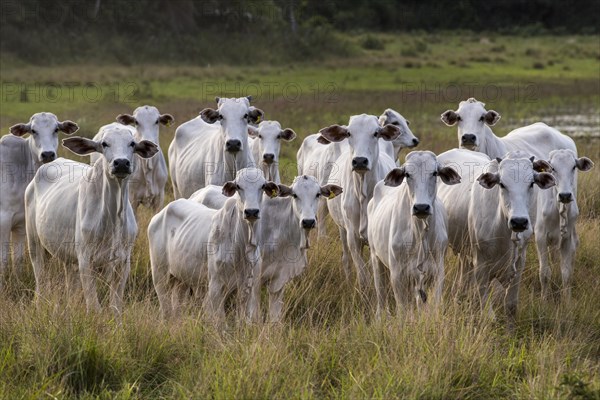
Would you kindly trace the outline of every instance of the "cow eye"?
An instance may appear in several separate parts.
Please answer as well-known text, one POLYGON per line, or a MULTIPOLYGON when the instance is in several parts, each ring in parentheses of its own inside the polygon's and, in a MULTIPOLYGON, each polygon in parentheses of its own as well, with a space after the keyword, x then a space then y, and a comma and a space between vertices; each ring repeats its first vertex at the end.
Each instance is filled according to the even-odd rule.
POLYGON ((243 119, 244 119, 248 118, 248 114, 244 114, 243 119))
POLYGON ((409 126, 410 125, 410 121, 408 120, 406 120, 406 124, 409 126))
POLYGON ((459 116, 457 116, 456 120, 457 118, 457 121, 462 121, 462 118, 459 116))
POLYGON ((159 119, 157 119, 155 123, 157 126, 159 123, 159 119))
POLYGON ((505 185, 501 182, 500 181, 499 185, 502 189, 506 189, 505 185))
POLYGON ((134 147, 135 147, 135 143, 133 140, 129 145, 129 146, 134 147))
POLYGON ((405 178, 408 178, 406 179, 411 178, 410 174, 406 173, 405 174, 405 178))
POLYGON ((482 122, 484 120, 484 116, 481 116, 479 120, 480 121, 482 122))
POLYGON ((100 144, 104 147, 104 148, 109 147, 108 143, 104 141, 100 144))
POLYGON ((32 135, 37 135, 38 132, 36 130, 32 129, 31 132, 32 135))
POLYGON ((262 139, 262 135, 259 134, 258 137, 260 139, 262 139))
POLYGON ((529 186, 530 189, 533 188, 534 184, 534 182, 531 182, 529 186))
POLYGON ((57 128, 55 128, 54 133, 58 133, 59 129, 57 128))
POLYGON ((217 118, 218 120, 222 120, 225 118, 223 116, 219 114, 217 118))
POLYGON ((394 121, 392 124, 392 125, 399 126, 400 125, 398 121, 394 121))
POLYGON ((316 195, 316 199, 317 198, 321 197, 321 193, 317 193, 316 195))
POLYGON ((436 177, 437 175, 438 177, 438 172, 436 171, 435 170, 432 174, 432 176, 436 177))
POLYGON ((378 131, 375 131, 373 135, 375 137, 379 136, 378 135, 378 131))

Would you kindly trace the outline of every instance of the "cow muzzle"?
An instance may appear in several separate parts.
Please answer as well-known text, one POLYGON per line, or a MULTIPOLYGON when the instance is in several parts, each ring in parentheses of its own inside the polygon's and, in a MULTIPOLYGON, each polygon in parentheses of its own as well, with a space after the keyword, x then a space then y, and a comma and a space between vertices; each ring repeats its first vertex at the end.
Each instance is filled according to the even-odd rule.
POLYGON ((528 229, 529 223, 528 219, 524 217, 514 217, 510 219, 509 224, 511 230, 515 232, 522 232, 528 229))
POLYGON ((412 208, 412 214, 418 218, 422 219, 426 218, 431 215, 431 206, 428 204, 414 204, 412 208))
POLYGON ((55 160, 56 158, 56 153, 53 151, 45 151, 40 154, 40 161, 45 164, 55 160))
POLYGON ((244 218, 249 221, 256 221, 258 218, 259 220, 259 214, 260 210, 258 209, 245 209, 244 212, 244 218))
POLYGON ((461 138, 461 146, 470 149, 475 148, 477 144, 477 139, 476 135, 472 134, 463 134, 461 138))
POLYGON ((360 172, 364 172, 369 170, 369 160, 365 157, 356 157, 352 159, 352 170, 355 171, 360 172))
POLYGON ((263 153, 263 159, 264 163, 268 164, 269 165, 273 163, 275 159, 275 158, 274 154, 269 153, 265 153, 264 155, 263 153))
POLYGON ((316 220, 314 219, 303 219, 301 222, 302 228, 305 229, 312 229, 316 227, 316 220))
POLYGON ((112 164, 112 169, 111 173, 118 178, 124 178, 130 175, 132 171, 131 170, 131 162, 127 159, 115 159, 112 164))
POLYGON ((227 152, 232 153, 236 153, 242 150, 242 144, 240 140, 235 139, 231 139, 226 142, 225 147, 227 152))
POLYGON ((567 204, 573 201, 573 197, 572 193, 568 192, 562 192, 558 194, 558 198, 559 202, 564 203, 562 204, 567 204))

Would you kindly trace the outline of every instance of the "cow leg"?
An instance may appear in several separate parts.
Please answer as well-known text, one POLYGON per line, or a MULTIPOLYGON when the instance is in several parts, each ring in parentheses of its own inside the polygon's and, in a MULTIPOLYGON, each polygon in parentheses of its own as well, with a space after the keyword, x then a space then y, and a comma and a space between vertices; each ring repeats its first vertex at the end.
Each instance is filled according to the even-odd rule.
POLYGON ((358 279, 358 286, 361 291, 368 287, 368 277, 365 263, 362 257, 363 242, 360 237, 348 231, 347 235, 348 245, 350 252, 356 271, 358 279))
POLYGON ((26 243, 26 236, 25 227, 23 223, 22 225, 14 228, 11 235, 13 250, 12 263, 14 272, 17 277, 21 278, 24 266, 24 258, 26 243))
POLYGON ((400 270, 401 266, 397 266, 394 268, 390 268, 390 282, 395 300, 396 306, 396 315, 400 315, 405 310, 409 303, 412 298, 411 294, 406 286, 406 282, 403 281, 403 275, 400 270))
POLYGON ((98 312, 101 308, 98 298, 95 279, 95 274, 91 264, 88 258, 80 255, 78 258, 79 260, 79 273, 86 302, 86 307, 88 312, 98 312))
POLYGON ((173 304, 171 300, 169 291, 171 290, 175 291, 173 279, 168 272, 168 268, 164 265, 156 266, 151 253, 152 275, 153 284, 159 301, 161 316, 165 319, 169 318, 174 313, 173 304))
POLYGON ((565 239, 561 240, 560 249, 560 262, 563 294, 563 298, 566 302, 570 302, 571 296, 571 279, 573 268, 573 260, 575 255, 577 239, 575 231, 571 236, 571 240, 567 240, 565 239))
POLYGON ((505 312, 506 312, 508 319, 508 327, 509 331, 513 331, 516 322, 519 291, 521 276, 524 267, 526 254, 524 249, 516 262, 516 271, 506 291, 504 301, 505 312))
POLYGON ((269 291, 269 320, 273 323, 277 323, 281 321, 283 305, 284 291, 284 285, 279 291, 273 292, 269 291))
POLYGON ((346 279, 350 282, 352 275, 350 260, 350 255, 349 257, 350 251, 348 246, 347 233, 346 228, 339 227, 340 240, 342 245, 342 264, 346 279))
POLYGON ((319 238, 325 237, 327 233, 326 230, 326 219, 328 212, 327 204, 325 199, 320 199, 318 204, 317 217, 317 229, 319 238))
MULTIPOLYGON (((248 321, 256 323, 260 320, 260 300, 261 278, 261 262, 256 262, 252 267, 252 275, 248 282, 242 282, 241 286, 238 290, 238 294, 242 296, 241 301, 246 301, 246 316, 248 321)), ((240 302, 240 307, 243 307, 244 303, 240 302)))
POLYGON ((189 287, 185 285, 181 282, 174 282, 171 288, 171 317, 177 317, 180 313, 182 308, 185 308, 189 302, 186 300, 189 300, 189 287))
POLYGON ((494 315, 493 310, 491 306, 488 302, 490 290, 491 279, 488 271, 489 267, 485 265, 477 265, 477 261, 475 261, 475 278, 478 286, 479 296, 480 309, 483 315, 488 307, 488 313, 490 318, 493 319, 494 315))
POLYGON ((207 294, 204 301, 203 307, 206 313, 209 317, 217 319, 217 321, 221 321, 225 319, 225 311, 224 306, 225 300, 223 290, 224 286, 220 279, 216 277, 210 277, 209 281, 207 294))
POLYGON ((117 264, 117 267, 112 276, 111 282, 110 293, 111 293, 110 304, 111 308, 117 317, 120 317, 123 307, 124 293, 126 284, 130 271, 130 261, 128 256, 125 261, 117 264))
POLYGON ((0 280, 0 291, 2 290, 4 282, 6 270, 9 264, 10 254, 11 223, 11 218, 5 213, 0 213, 0 280))
POLYGON ((541 293, 543 301, 547 300, 549 293, 549 285, 551 278, 551 270, 549 260, 549 249, 545 234, 541 231, 540 234, 536 235, 536 246, 538 255, 539 263, 539 276, 541 287, 541 293))
POLYGON ((445 268, 444 264, 445 252, 441 252, 437 258, 437 273, 434 279, 434 285, 433 283, 434 291, 434 296, 433 302, 436 308, 437 307, 441 306, 442 302, 443 289, 445 277, 445 268))
POLYGON ((384 275, 387 271, 385 266, 374 253, 372 250, 371 255, 371 259, 373 271, 374 278, 374 282, 376 294, 376 319, 381 320, 382 316, 387 310, 387 306, 386 301, 387 297, 384 282, 384 275))

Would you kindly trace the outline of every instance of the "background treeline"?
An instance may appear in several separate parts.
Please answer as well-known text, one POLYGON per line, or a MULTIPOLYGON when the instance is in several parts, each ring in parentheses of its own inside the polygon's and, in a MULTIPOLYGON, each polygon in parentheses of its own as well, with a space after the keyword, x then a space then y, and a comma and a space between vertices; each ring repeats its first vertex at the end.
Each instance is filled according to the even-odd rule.
POLYGON ((41 65, 91 61, 129 65, 140 62, 249 64, 283 62, 353 54, 357 47, 377 48, 379 44, 351 40, 354 35, 369 32, 432 31, 462 30, 524 35, 551 33, 597 33, 600 28, 599 8, 597 1, 581 0, 566 1, 554 0, 403 0, 264 0, 252 1, 230 0, 1 0, 0 49, 4 57, 41 65))

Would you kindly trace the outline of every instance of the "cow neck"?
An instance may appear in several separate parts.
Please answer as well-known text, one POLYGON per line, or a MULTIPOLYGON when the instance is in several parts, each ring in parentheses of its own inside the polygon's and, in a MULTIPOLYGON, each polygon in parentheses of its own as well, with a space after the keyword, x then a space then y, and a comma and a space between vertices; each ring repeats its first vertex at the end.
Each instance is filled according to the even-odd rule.
POLYGON ((571 203, 567 204, 561 203, 563 202, 558 202, 559 222, 560 231, 560 235, 561 239, 566 238, 568 234, 567 227, 569 220, 569 211, 570 207, 576 200, 574 199, 571 203))
MULTIPOLYGON (((29 158, 29 162, 30 162, 29 166, 31 166, 33 170, 32 172, 32 176, 43 164, 37 156, 37 150, 33 138, 30 134, 25 140, 29 150, 27 155, 29 158)), ((27 174, 27 171, 24 172, 27 174)))
POLYGON ((109 176, 108 171, 104 167, 104 161, 101 157, 96 162, 92 168, 93 178, 86 183, 90 185, 101 185, 101 197, 98 202, 104 207, 99 212, 104 215, 107 214, 111 217, 104 220, 114 221, 115 239, 120 240, 123 236, 122 228, 127 225, 127 208, 129 205, 129 197, 128 188, 129 178, 119 179, 109 176), (102 179, 96 179, 96 177, 102 177, 102 179))
POLYGON ((499 157, 501 158, 505 156, 507 152, 506 146, 498 136, 496 136, 492 129, 487 126, 484 126, 485 132, 484 139, 480 145, 477 150, 478 151, 487 155, 492 159, 499 157))

